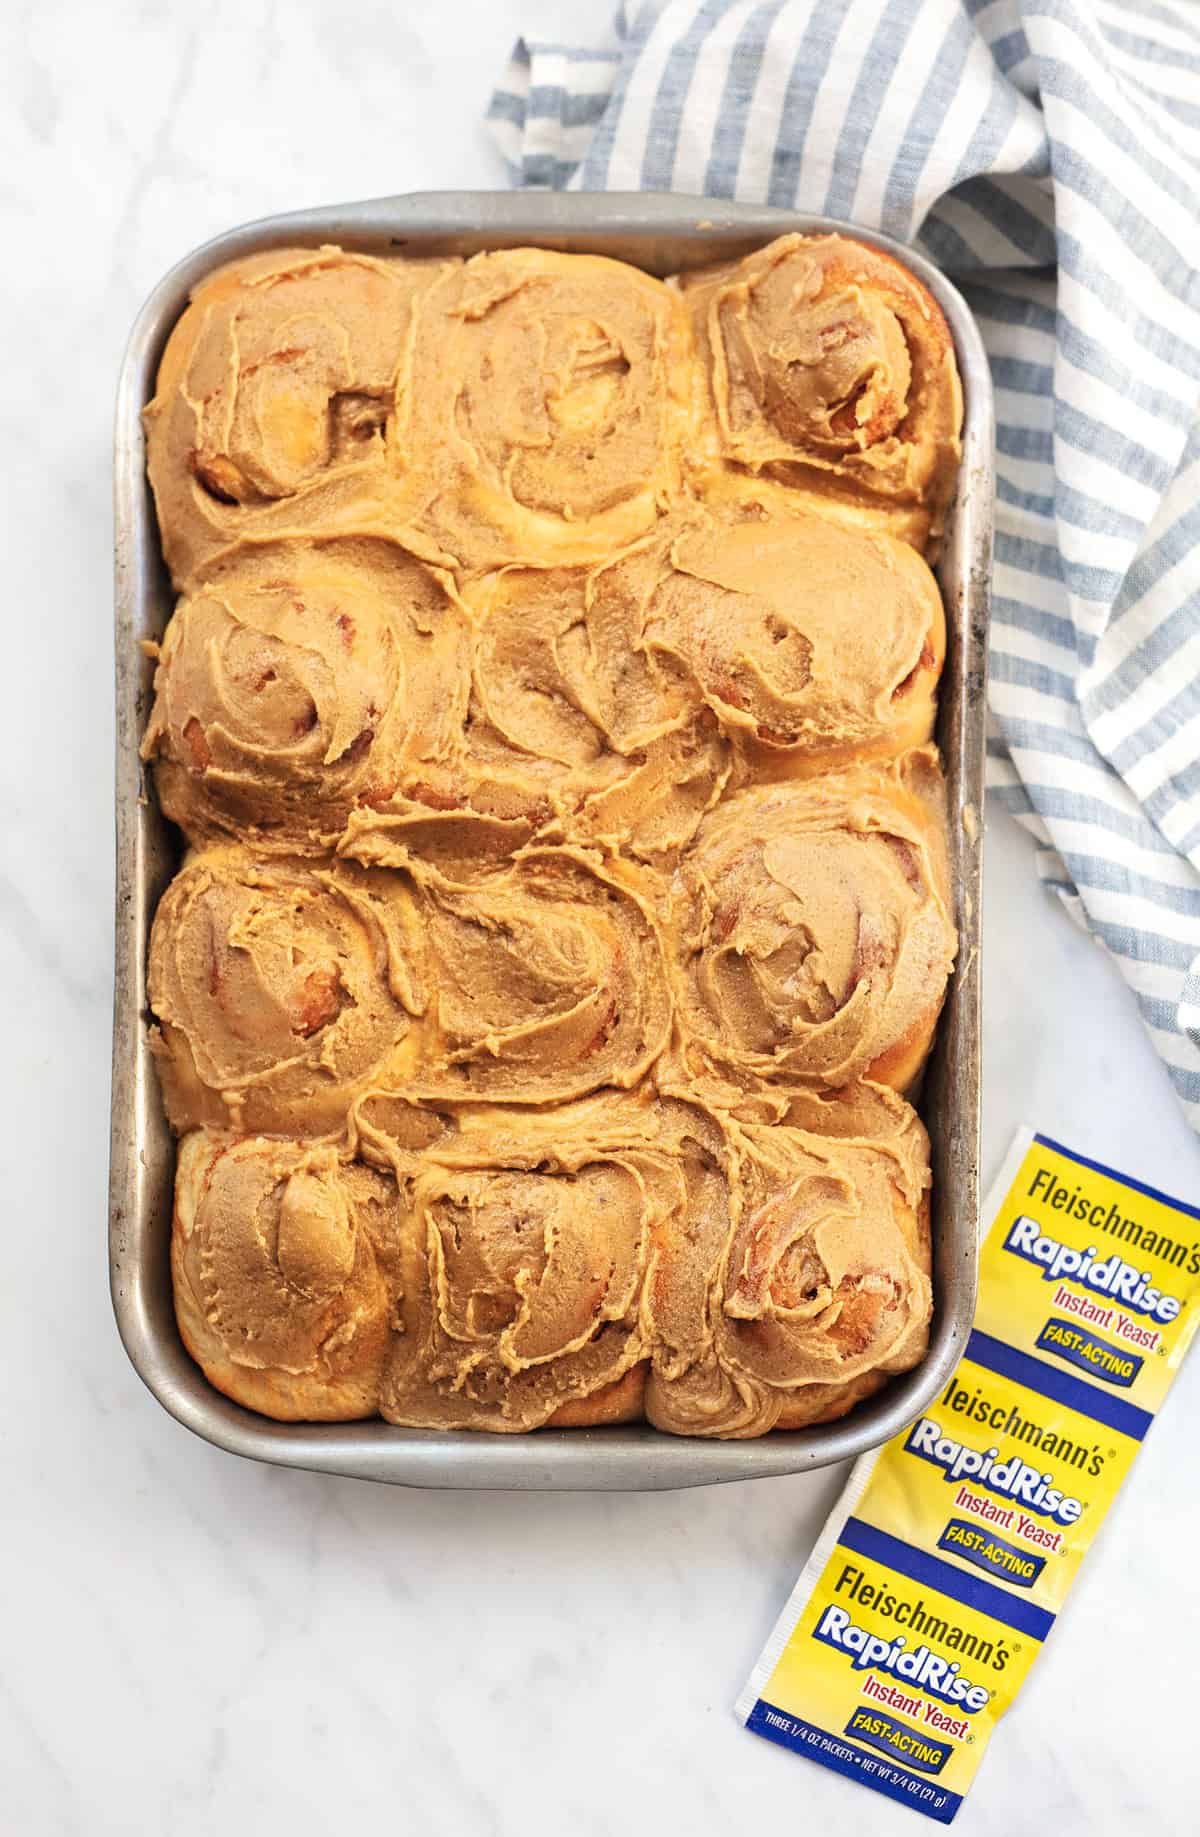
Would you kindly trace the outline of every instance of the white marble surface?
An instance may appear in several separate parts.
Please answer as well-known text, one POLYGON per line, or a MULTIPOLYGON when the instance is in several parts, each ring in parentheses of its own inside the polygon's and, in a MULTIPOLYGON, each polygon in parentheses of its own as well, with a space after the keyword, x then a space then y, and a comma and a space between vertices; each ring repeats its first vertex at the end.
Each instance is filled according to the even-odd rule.
MULTIPOLYGON (((0 1567, 0 1827, 24 1837, 205 1837, 225 1829, 268 1837, 350 1828, 539 1836, 648 1830, 707 1836, 745 1823, 843 1833, 919 1830, 914 1816, 741 1732, 729 1706, 836 1493, 841 1473, 669 1496, 472 1496, 394 1490, 254 1467, 194 1441, 161 1412, 127 1366, 108 1312, 105 1247, 111 867, 110 409, 122 341, 138 303, 169 261, 228 224, 274 209, 421 187, 503 182, 477 118, 517 25, 565 38, 602 17, 609 0, 294 0, 178 5, 9 3, 0 26, 3 395, 6 702, 0 914, 11 1003, 2 1069, 9 1196, 0 1292, 7 1377, 1 1429, 6 1559, 0 1567)), ((969 1833, 1052 1831, 1059 1837, 1194 1829, 1198 1763, 1191 1658, 1200 1634, 1195 1568, 1200 1357, 1183 1376, 1020 1706, 1000 1732, 958 1826, 969 1833)), ((1035 884, 1031 847, 1004 815, 991 814, 987 890, 986 1172, 1020 1118, 1195 1199, 1200 1157, 1117 976, 1035 884)))

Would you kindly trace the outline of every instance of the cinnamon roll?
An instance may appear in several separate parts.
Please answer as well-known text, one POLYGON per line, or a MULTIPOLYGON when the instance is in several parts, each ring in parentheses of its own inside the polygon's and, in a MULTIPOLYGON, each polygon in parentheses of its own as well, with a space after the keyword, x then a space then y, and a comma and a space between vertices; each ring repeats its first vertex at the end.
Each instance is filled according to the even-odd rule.
POLYGON ((528 848, 511 864, 481 873, 462 863, 456 873, 414 861, 428 986, 433 990, 425 1055, 402 1086, 414 1096, 436 1102, 488 1101, 527 1104, 562 1102, 605 1085, 629 1088, 648 1070, 667 1043, 672 1010, 658 920, 645 896, 596 861, 572 849, 528 848))
POLYGON ((379 1172, 341 1160, 331 1146, 250 1136, 236 1140, 196 1131, 179 1144, 171 1256, 176 1316, 184 1343, 211 1383, 236 1402, 279 1420, 343 1421, 377 1413, 380 1379, 392 1337, 400 1265, 399 1202, 395 1182, 379 1172))
POLYGON ((679 297, 661 282, 618 261, 535 248, 477 254, 423 299, 404 414, 392 437, 395 464, 404 470, 414 506, 413 519, 459 567, 478 568, 509 562, 573 562, 610 552, 645 531, 679 483, 680 449, 691 408, 690 329, 679 297))
POLYGON ((949 328, 935 300, 906 268, 881 251, 837 235, 809 237, 789 233, 739 262, 680 277, 691 310, 714 419, 717 458, 734 467, 780 480, 801 498, 836 513, 869 518, 921 548, 940 535, 959 463, 962 396, 949 328))
POLYGON ((631 647, 688 682, 741 752, 750 773, 808 773, 866 757, 887 756, 931 738, 937 686, 945 651, 945 620, 937 585, 927 566, 911 548, 883 535, 855 534, 818 516, 777 513, 758 507, 736 515, 686 510, 664 521, 652 537, 596 574, 592 589, 597 625, 629 633, 631 647))
POLYGON ((161 806, 194 843, 226 833, 289 852, 322 850, 343 831, 353 808, 391 796, 402 781, 430 774, 448 756, 465 717, 469 666, 468 623, 447 580, 395 543, 366 539, 241 543, 178 608, 165 633, 155 680, 155 700, 141 751, 154 761, 161 806))
POLYGON ((330 247, 265 253, 217 270, 200 285, 167 342, 153 398, 145 412, 149 467, 166 561, 178 588, 186 590, 215 552, 250 533, 329 521, 348 508, 357 515, 364 499, 388 488, 385 433, 408 368, 416 302, 452 264, 435 261, 385 260, 330 247))
POLYGON ((932 1039, 958 942, 950 911, 943 786, 935 749, 925 748, 889 765, 864 766, 806 781, 759 785, 727 799, 704 822, 676 877, 676 990, 684 1062, 693 1076, 714 1070, 740 1084, 843 1085, 860 1076, 906 1089, 918 1074, 932 1039))
POLYGON ((419 975, 423 957, 418 906, 406 884, 347 863, 321 868, 295 861, 262 861, 243 849, 228 846, 191 859, 169 887, 157 910, 151 936, 148 988, 157 1027, 151 1037, 169 1120, 178 1133, 201 1126, 313 1136, 342 1130, 349 1102, 367 1082, 413 1064, 420 1048, 419 1022, 429 1000, 419 975))
POLYGON ((677 1171, 643 1139, 645 1130, 620 1126, 630 1100, 605 1096, 545 1113, 468 1112, 453 1137, 429 1150, 411 1186, 411 1207, 403 1236, 402 1324, 383 1380, 381 1409, 387 1420, 415 1427, 524 1431, 548 1424, 583 1425, 640 1416, 647 1347, 640 1314, 642 1283, 652 1235, 680 1197, 677 1171))
POLYGON ((681 1134, 680 1157, 689 1182, 689 1204, 664 1222, 656 1233, 644 1310, 654 1351, 645 1404, 648 1420, 668 1433, 741 1438, 833 1419, 924 1355, 931 1312, 927 1137, 914 1112, 892 1091, 862 1083, 837 1096, 804 1095, 796 1099, 786 1121, 769 1127, 723 1119, 723 1142, 694 1125, 681 1134))
MULTIPOLYGON (((731 749, 688 678, 669 662, 639 651, 640 631, 621 621, 622 610, 612 595, 595 594, 588 569, 510 569, 473 583, 464 596, 476 624, 470 695, 457 745, 409 777, 409 792, 400 798, 372 799, 354 814, 346 848, 364 860, 373 853, 372 835, 416 834, 423 807, 455 812, 455 824, 466 833, 473 813, 509 826, 513 847, 534 836, 599 844, 660 864, 678 852, 721 793, 731 771, 731 749)), ((483 846, 487 833, 476 824, 474 831, 483 846)))

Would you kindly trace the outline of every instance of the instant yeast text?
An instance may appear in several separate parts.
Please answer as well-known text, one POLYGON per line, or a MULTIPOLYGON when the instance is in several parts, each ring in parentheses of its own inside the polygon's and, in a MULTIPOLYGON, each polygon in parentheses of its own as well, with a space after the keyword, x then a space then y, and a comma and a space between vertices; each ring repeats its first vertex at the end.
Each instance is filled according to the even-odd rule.
POLYGON ((1011 1705, 1182 1361, 1200 1317, 1200 1211, 1076 1154, 1046 1137, 1022 1130, 1008 1158, 989 1207, 992 1223, 981 1253, 979 1303, 964 1357, 941 1393, 908 1429, 858 1463, 736 1707, 748 1728, 946 1824, 954 1818, 1000 1716, 1011 1705))

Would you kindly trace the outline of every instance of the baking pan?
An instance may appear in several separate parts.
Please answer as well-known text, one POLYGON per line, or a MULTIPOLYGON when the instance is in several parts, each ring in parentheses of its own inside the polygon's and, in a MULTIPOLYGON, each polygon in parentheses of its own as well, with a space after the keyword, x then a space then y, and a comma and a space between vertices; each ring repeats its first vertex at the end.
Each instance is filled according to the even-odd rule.
POLYGON ((157 285, 134 325, 119 384, 115 440, 116 620, 116 912, 110 1221, 111 1292, 120 1334, 134 1367, 165 1409, 192 1431, 226 1450, 267 1462, 399 1484, 460 1488, 639 1490, 681 1487, 808 1471, 881 1444, 915 1416, 944 1383, 963 1350, 975 1303, 980 1089, 980 871, 986 658, 993 497, 991 385, 980 335, 961 296, 928 261, 906 248, 833 219, 662 194, 416 194, 278 216, 234 230, 190 254, 157 285), (150 704, 153 668, 137 641, 160 637, 173 606, 146 478, 141 416, 166 338, 196 282, 219 264, 271 247, 332 242, 373 252, 462 253, 523 244, 619 257, 659 276, 751 250, 792 231, 847 231, 903 259, 938 299, 952 330, 965 392, 964 463, 937 570, 946 605, 949 641, 937 732, 946 763, 951 815, 951 855, 961 947, 920 1104, 932 1142, 935 1313, 930 1348, 923 1363, 835 1424, 732 1442, 674 1438, 643 1425, 505 1435, 410 1430, 376 1421, 342 1425, 281 1424, 248 1412, 213 1389, 184 1350, 175 1326, 169 1271, 174 1155, 148 1047, 146 952, 154 906, 177 865, 177 838, 160 813, 137 751, 150 704))

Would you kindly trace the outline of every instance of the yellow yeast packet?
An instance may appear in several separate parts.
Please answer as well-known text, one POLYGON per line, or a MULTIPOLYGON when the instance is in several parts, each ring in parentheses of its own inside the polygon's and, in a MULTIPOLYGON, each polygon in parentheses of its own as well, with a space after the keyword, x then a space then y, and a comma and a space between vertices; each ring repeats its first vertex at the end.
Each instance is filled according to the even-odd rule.
POLYGON ((909 1428, 857 1464, 738 1702, 737 1713, 749 1729, 947 1824, 972 1782, 995 1724, 1014 1700, 1200 1323, 1200 1210, 1071 1151, 1045 1136, 1023 1129, 1010 1152, 987 1210, 992 1222, 981 1252, 979 1302, 966 1353, 939 1396, 909 1428))

